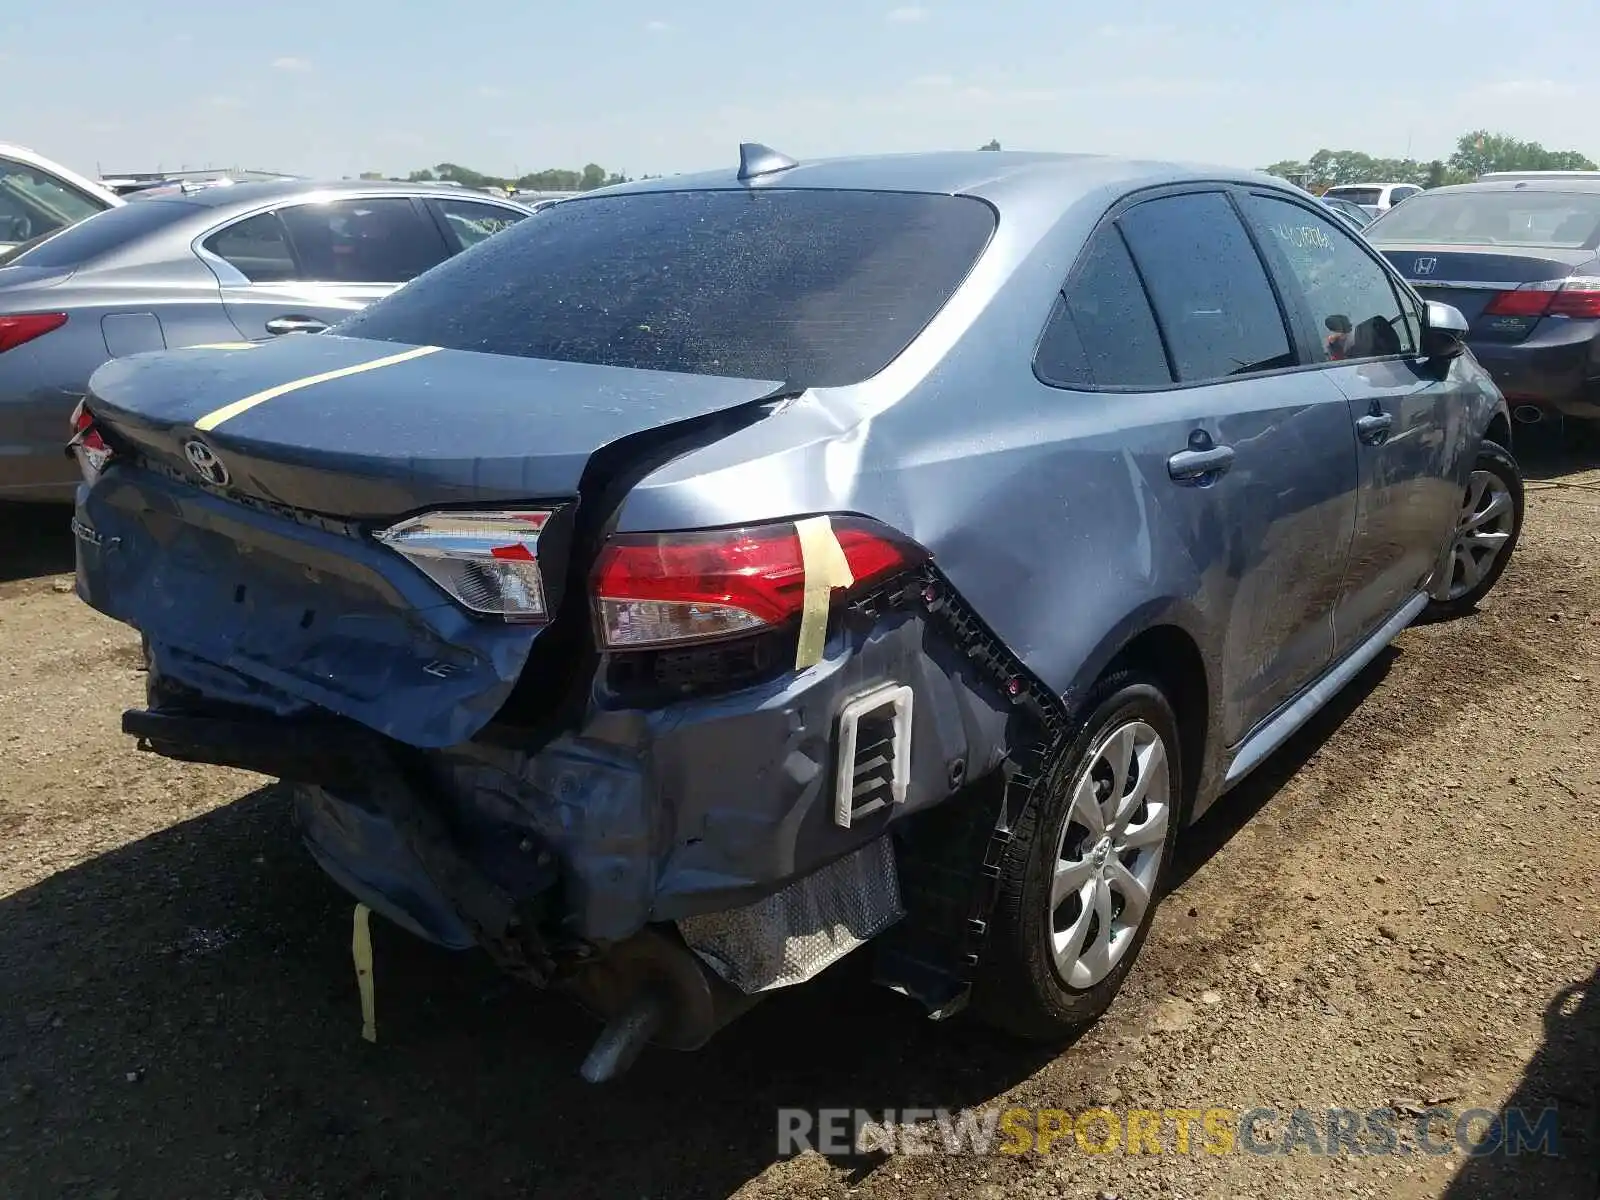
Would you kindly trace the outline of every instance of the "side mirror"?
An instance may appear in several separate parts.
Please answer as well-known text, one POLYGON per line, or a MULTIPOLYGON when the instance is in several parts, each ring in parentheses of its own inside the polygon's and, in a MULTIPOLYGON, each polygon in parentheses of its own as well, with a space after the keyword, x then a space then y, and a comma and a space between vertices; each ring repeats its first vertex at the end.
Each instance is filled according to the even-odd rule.
POLYGON ((1459 356, 1464 350, 1469 328, 1467 320, 1457 308, 1440 302, 1430 301, 1426 303, 1422 344, 1424 358, 1446 360, 1459 356))

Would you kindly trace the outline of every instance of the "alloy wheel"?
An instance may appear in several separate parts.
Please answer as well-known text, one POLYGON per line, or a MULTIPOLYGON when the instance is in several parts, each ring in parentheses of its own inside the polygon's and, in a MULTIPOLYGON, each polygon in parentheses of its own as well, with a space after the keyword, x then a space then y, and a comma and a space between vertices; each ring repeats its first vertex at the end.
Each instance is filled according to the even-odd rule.
POLYGON ((1485 578, 1512 537, 1516 507, 1506 482, 1492 471, 1480 469, 1472 472, 1466 487, 1452 551, 1451 579, 1447 599, 1456 600, 1470 592, 1485 578))
POLYGON ((1095 743, 1073 785, 1071 804, 1057 849, 1050 888, 1048 923, 1051 953, 1057 973, 1068 986, 1081 990, 1092 987, 1109 975, 1127 953, 1153 900, 1168 827, 1174 813, 1168 751, 1159 733, 1145 721, 1133 720, 1115 726, 1095 743))

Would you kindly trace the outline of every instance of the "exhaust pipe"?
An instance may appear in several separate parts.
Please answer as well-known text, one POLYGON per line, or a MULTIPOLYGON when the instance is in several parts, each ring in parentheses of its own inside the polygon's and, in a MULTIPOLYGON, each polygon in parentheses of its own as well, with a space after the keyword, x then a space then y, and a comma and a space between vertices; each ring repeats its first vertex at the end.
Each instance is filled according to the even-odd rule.
POLYGON ((1537 424, 1545 420, 1546 415, 1543 409, 1537 406, 1529 404, 1516 406, 1512 411, 1512 416, 1518 422, 1524 424, 1537 424))

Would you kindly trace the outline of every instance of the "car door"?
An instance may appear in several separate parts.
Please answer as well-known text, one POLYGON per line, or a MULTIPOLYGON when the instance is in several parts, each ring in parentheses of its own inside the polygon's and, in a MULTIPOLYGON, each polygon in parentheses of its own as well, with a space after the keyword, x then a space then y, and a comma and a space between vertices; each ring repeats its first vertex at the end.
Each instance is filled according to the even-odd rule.
MULTIPOLYGON (((1100 390, 1117 438, 1114 452, 1140 464, 1150 497, 1143 520, 1170 523, 1199 584, 1197 604, 1213 625, 1221 671, 1218 683, 1228 744, 1236 743, 1328 666, 1335 647, 1330 613, 1337 595, 1354 517, 1354 440, 1343 393, 1319 373, 1296 371, 1300 356, 1262 261, 1226 189, 1165 193, 1118 210, 1096 231, 1068 281, 1040 347, 1036 373, 1048 383, 1100 390)), ((1127 532, 1150 543, 1147 529, 1127 532)))
POLYGON ((426 202, 447 240, 451 254, 458 253, 518 223, 532 214, 521 208, 480 200, 450 197, 431 197, 426 202))
POLYGON ((1421 320, 1414 301, 1364 241, 1309 205, 1277 192, 1253 191, 1244 198, 1244 207, 1298 312, 1304 352, 1322 365, 1319 371, 1347 397, 1349 420, 1356 437, 1359 481, 1356 524, 1336 617, 1338 654, 1350 650, 1417 594, 1435 568, 1461 502, 1455 448, 1465 443, 1458 428, 1469 410, 1460 385, 1431 371, 1420 359, 1421 320))
POLYGON ((290 203, 231 222, 208 235, 201 243, 202 254, 217 273, 229 318, 244 336, 254 341, 289 332, 318 332, 385 295, 450 256, 439 227, 419 202, 402 195, 290 203))

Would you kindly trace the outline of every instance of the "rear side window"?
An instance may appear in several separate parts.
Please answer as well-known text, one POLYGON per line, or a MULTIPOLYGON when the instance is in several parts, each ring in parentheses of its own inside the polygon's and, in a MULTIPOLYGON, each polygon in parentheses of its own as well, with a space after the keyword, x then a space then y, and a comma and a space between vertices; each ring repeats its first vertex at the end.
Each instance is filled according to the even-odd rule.
POLYGON ((1295 365, 1296 358, 1266 271, 1239 217, 1224 193, 1210 192, 1170 196, 1139 203, 1117 219, 1151 299, 1177 375, 1181 382, 1202 382, 1295 365))
POLYGON ((1287 200, 1251 194, 1244 202, 1256 232, 1278 252, 1316 325, 1321 361, 1374 358, 1413 352, 1415 348, 1408 319, 1387 272, 1338 224, 1287 200))
POLYGON ((527 357, 688 373, 784 381, 797 386, 842 386, 866 380, 896 358, 943 306, 976 262, 994 230, 993 210, 978 200, 950 195, 764 188, 719 191, 647 192, 565 201, 450 260, 423 280, 374 304, 336 328, 350 336, 527 357))
POLYGON ((1324 195, 1337 198, 1358 205, 1375 205, 1380 202, 1382 194, 1381 189, 1375 188, 1351 187, 1335 187, 1327 190, 1324 195))
POLYGON ((432 202, 443 219, 452 253, 466 249, 516 224, 527 215, 506 207, 450 198, 443 198, 432 202))
POLYGON ((297 254, 303 278, 309 281, 343 283, 405 283, 447 258, 447 248, 437 228, 422 210, 406 197, 385 197, 288 206, 278 211, 297 254))
POLYGON ((77 267, 140 238, 154 233, 195 214, 197 206, 177 200, 150 200, 105 210, 29 246, 19 247, 13 256, 0 259, 6 265, 26 265, 46 269, 61 269, 77 267))
POLYGON ((1060 386, 1087 385, 1105 387, 1167 386, 1173 382, 1155 319, 1122 237, 1114 227, 1104 227, 1094 235, 1054 309, 1036 354, 1035 371, 1044 382, 1060 386))
POLYGON ((263 213, 232 224, 207 238, 203 244, 204 248, 233 267, 252 283, 277 282, 296 280, 299 276, 285 229, 275 213, 263 213))

